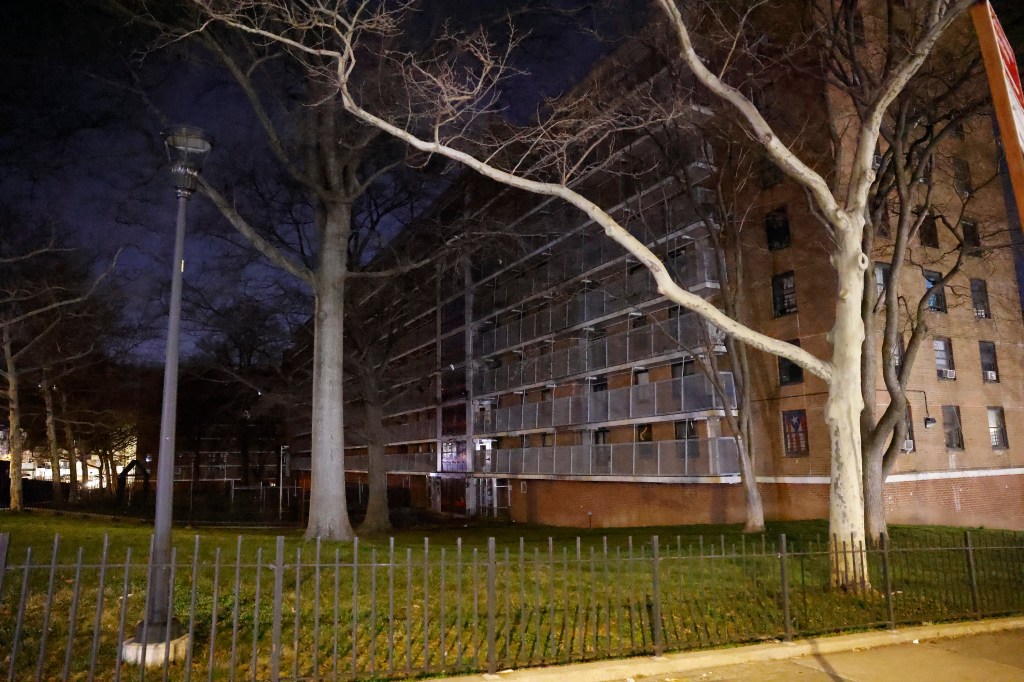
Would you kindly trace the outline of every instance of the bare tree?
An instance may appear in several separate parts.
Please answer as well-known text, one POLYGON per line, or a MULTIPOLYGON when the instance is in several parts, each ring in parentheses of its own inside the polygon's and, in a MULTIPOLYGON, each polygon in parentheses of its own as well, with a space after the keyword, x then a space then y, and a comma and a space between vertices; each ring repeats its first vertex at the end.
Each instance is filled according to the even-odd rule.
MULTIPOLYGON (((400 16, 388 6, 363 4, 350 13, 327 3, 311 3, 300 8, 273 0, 239 3, 195 0, 210 19, 253 36, 280 44, 300 55, 319 73, 330 63, 343 108, 368 125, 396 137, 417 150, 442 155, 499 182, 531 192, 560 197, 581 210, 650 270, 662 295, 699 314, 748 345, 791 360, 825 381, 830 388, 825 413, 831 439, 830 529, 833 536, 855 544, 865 539, 860 420, 862 409, 863 279, 870 262, 862 247, 870 190, 875 177, 873 163, 881 128, 891 104, 913 78, 951 24, 971 3, 967 0, 918 2, 911 17, 920 28, 906 51, 872 62, 852 92, 829 88, 828 97, 848 115, 841 144, 832 151, 838 176, 827 178, 790 149, 752 101, 729 82, 727 61, 714 72, 698 55, 684 13, 670 0, 655 2, 677 44, 677 55, 698 82, 731 106, 737 118, 777 167, 806 191, 809 202, 834 246, 830 259, 838 280, 831 357, 826 360, 753 330, 678 285, 658 257, 608 213, 569 186, 578 173, 592 170, 593 156, 612 128, 622 131, 630 125, 619 112, 585 110, 587 119, 577 115, 568 126, 565 119, 551 118, 514 139, 489 152, 471 120, 493 102, 493 94, 508 65, 507 54, 479 35, 464 36, 458 53, 423 61, 407 55, 381 54, 382 42, 398 33, 400 16), (428 107, 434 114, 430 129, 414 128, 387 110, 375 110, 354 75, 363 60, 390 58, 403 64, 405 81, 418 111, 428 107), (471 70, 463 66, 473 58, 471 70)), ((856 12, 855 2, 816 3, 810 19, 827 28, 837 12, 856 12)), ((851 555, 837 557, 833 580, 843 584, 864 574, 862 561, 851 555)), ((822 61, 842 59, 835 51, 822 51, 822 61)))
MULTIPOLYGON (((53 232, 39 240, 40 232, 28 229, 17 217, 7 213, 0 222, 0 309, 0 338, 3 348, 3 364, 0 368, 0 376, 4 381, 3 394, 7 401, 10 445, 11 509, 23 509, 21 476, 25 444, 23 438, 21 385, 28 373, 41 366, 32 354, 39 350, 58 327, 64 317, 86 301, 109 272, 109 268, 93 279, 86 263, 53 232)), ((59 499, 59 461, 55 468, 57 490, 59 499)), ((55 441, 51 441, 51 458, 56 457, 55 441)))

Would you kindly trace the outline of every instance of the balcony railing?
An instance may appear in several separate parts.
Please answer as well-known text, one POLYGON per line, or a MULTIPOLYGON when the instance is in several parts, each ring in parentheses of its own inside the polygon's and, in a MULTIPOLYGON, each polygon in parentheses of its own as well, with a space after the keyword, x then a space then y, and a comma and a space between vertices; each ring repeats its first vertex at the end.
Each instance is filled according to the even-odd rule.
MULTIPOLYGON (((437 468, 437 457, 434 452, 422 453, 390 454, 385 457, 387 472, 434 472, 437 468)), ((345 471, 367 472, 369 455, 345 455, 345 471)))
MULTIPOLYGON (((482 332, 478 337, 475 350, 477 355, 487 355, 536 338, 613 314, 654 298, 657 294, 653 279, 648 270, 644 268, 631 274, 624 280, 611 281, 595 291, 578 293, 567 300, 553 304, 513 322, 482 332)), ((717 282, 717 275, 712 256, 705 250, 687 251, 675 259, 676 266, 681 273, 681 285, 687 288, 704 289, 710 283, 717 282)))
POLYGON ((479 435, 511 432, 551 427, 569 426, 718 410, 733 409, 735 405, 735 389, 732 372, 721 372, 720 377, 726 400, 715 391, 711 382, 703 375, 686 376, 644 385, 592 392, 580 395, 495 409, 477 414, 475 418, 475 433, 479 435))
POLYGON ((482 453, 481 472, 496 474, 523 474, 565 476, 697 477, 734 475, 740 472, 736 439, 728 437, 719 438, 595 445, 556 446, 498 450, 482 453))
POLYGON ((589 372, 594 372, 675 352, 703 348, 705 343, 720 344, 721 335, 718 330, 695 314, 689 313, 678 317, 587 342, 582 339, 576 347, 563 348, 556 351, 497 368, 480 368, 474 375, 474 392, 479 396, 589 372))

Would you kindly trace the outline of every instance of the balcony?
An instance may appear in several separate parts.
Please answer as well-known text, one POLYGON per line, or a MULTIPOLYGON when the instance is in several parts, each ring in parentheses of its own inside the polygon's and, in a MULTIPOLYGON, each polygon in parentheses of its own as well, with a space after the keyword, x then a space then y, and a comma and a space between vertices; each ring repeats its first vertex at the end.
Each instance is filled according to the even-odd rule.
MULTIPOLYGON (((437 468, 437 457, 434 452, 422 453, 394 454, 385 455, 387 472, 406 473, 434 472, 437 468)), ((367 472, 369 455, 345 455, 345 471, 367 472)))
MULTIPOLYGON (((578 326, 622 311, 658 297, 653 278, 645 267, 630 274, 626 279, 612 281, 593 291, 578 293, 566 300, 545 307, 537 312, 523 316, 519 320, 482 332, 479 336, 474 350, 476 355, 489 355, 499 351, 561 330, 578 326)), ((697 294, 703 294, 719 289, 713 254, 704 249, 682 251, 669 262, 681 286, 697 294)))
POLYGON ((694 313, 688 313, 681 316, 590 341, 579 340, 577 347, 565 348, 501 367, 478 369, 474 375, 474 395, 481 396, 511 390, 515 388, 562 379, 569 376, 602 371, 611 368, 682 351, 693 351, 704 348, 705 344, 721 345, 721 333, 694 313))
POLYGON ((480 473, 515 475, 656 477, 702 477, 735 475, 740 472, 737 445, 733 437, 716 438, 598 445, 557 446, 499 450, 484 453, 480 468, 480 473))
MULTIPOLYGON (((437 436, 437 430, 436 419, 410 422, 402 424, 385 425, 386 442, 390 444, 395 443, 435 440, 437 436)), ((367 441, 356 432, 358 425, 350 419, 347 425, 352 429, 346 428, 346 446, 365 446, 367 441)))
MULTIPOLYGON (((475 416, 475 432, 478 436, 557 427, 565 427, 713 411, 725 411, 726 404, 713 388, 711 383, 704 375, 691 375, 641 386, 632 386, 539 402, 518 405, 486 411, 475 416)), ((730 410, 735 404, 735 389, 732 372, 721 372, 720 377, 730 410)))

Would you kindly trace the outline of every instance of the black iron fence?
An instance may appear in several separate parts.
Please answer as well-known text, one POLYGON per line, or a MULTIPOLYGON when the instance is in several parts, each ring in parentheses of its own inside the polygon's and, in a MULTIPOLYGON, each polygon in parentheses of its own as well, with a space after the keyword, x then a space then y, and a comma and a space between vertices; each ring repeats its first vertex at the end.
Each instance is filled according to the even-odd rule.
POLYGON ((240 538, 227 550, 195 541, 187 557, 177 552, 172 559, 172 607, 190 637, 183 661, 151 660, 149 670, 122 661, 122 644, 143 616, 148 569, 136 551, 115 548, 107 538, 69 552, 57 537, 44 557, 29 549, 14 557, 9 535, 0 533, 0 678, 11 680, 322 680, 403 677, 432 673, 465 673, 644 654, 916 622, 984 617, 1024 612, 1024 536, 989 532, 922 544, 888 544, 855 548, 867 569, 845 588, 830 586, 830 545, 790 538, 689 543, 658 536, 611 546, 607 539, 577 539, 574 545, 558 546, 552 541, 499 547, 492 537, 486 545, 422 546, 299 543, 278 538, 271 548, 240 538))

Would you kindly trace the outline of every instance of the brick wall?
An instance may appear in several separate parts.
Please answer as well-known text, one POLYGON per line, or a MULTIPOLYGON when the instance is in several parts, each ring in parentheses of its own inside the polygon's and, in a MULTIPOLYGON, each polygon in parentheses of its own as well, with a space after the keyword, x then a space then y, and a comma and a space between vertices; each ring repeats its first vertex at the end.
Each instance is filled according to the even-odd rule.
MULTIPOLYGON (((691 524, 743 523, 744 505, 742 488, 736 484, 673 484, 576 481, 527 480, 513 482, 510 491, 511 514, 514 521, 565 527, 610 527, 691 524)), ((903 524, 971 526, 1024 530, 1024 474, 915 481, 900 481, 886 485, 886 509, 889 522, 903 524)), ((799 520, 827 518, 829 492, 827 484, 768 483, 760 486, 767 520, 799 520)))

